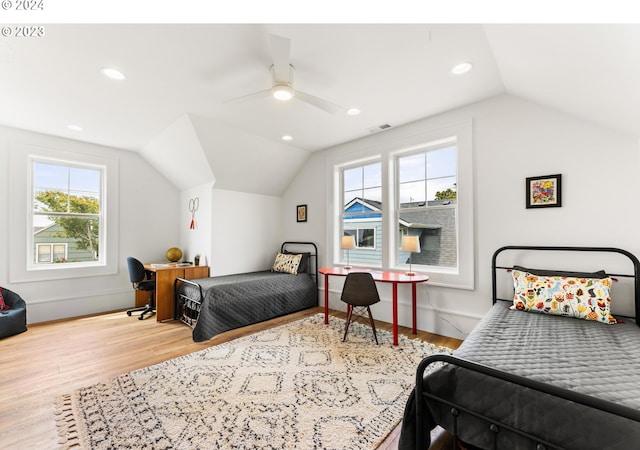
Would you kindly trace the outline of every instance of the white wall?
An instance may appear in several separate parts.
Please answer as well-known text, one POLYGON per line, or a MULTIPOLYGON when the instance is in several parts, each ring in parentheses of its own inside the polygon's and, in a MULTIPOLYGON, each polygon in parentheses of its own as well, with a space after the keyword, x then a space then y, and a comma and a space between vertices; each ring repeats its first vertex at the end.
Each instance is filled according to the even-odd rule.
POLYGON ((208 183, 214 178, 209 164, 189 115, 185 114, 154 138, 139 153, 154 167, 181 190, 186 190, 196 186, 208 183))
POLYGON ((183 250, 183 260, 193 262, 196 254, 200 255, 200 265, 208 265, 211 259, 212 229, 212 212, 213 182, 185 190, 180 193, 180 202, 179 213, 180 221, 179 225, 180 233, 180 243, 179 247, 183 250), (197 198, 197 209, 194 215, 195 228, 191 229, 190 226, 192 218, 192 214, 189 209, 191 200, 195 202, 197 198))
POLYGON ((0 192, 0 209, 3 213, 0 219, 0 240, 3 250, 0 254, 0 285, 20 294, 27 301, 27 322, 32 323, 119 309, 134 306, 134 296, 127 272, 126 257, 130 255, 145 261, 163 260, 166 249, 179 242, 178 190, 136 153, 4 127, 0 127, 0 182, 3 186, 0 192), (9 242, 22 237, 11 235, 9 225, 13 213, 10 209, 9 195, 24 195, 27 186, 9 185, 9 162, 11 149, 15 144, 39 147, 45 154, 47 148, 107 157, 118 161, 119 173, 119 240, 117 248, 118 273, 113 275, 23 283, 9 283, 9 267, 15 259, 9 250, 9 242))
POLYGON ((282 199, 279 197, 232 191, 214 188, 211 205, 212 215, 211 234, 212 238, 210 267, 212 276, 270 269, 282 240, 282 199))
MULTIPOLYGON (((457 123, 472 120, 473 132, 475 209, 475 289, 471 291, 425 285, 418 289, 418 329, 464 338, 491 305, 491 280, 490 259, 495 250, 504 245, 583 245, 620 247, 640 256, 640 237, 636 232, 640 213, 634 206, 640 192, 639 170, 640 156, 637 140, 516 97, 504 95, 419 121, 313 154, 283 195, 283 235, 288 239, 314 240, 320 249, 320 266, 330 265, 328 228, 329 222, 330 164, 338 158, 360 157, 374 152, 376 146, 457 123), (532 210, 525 209, 525 177, 556 173, 563 174, 563 207, 532 210), (309 222, 298 224, 290 212, 301 202, 309 205, 309 222)), ((374 317, 391 322, 390 289, 386 286, 378 286, 384 302, 375 306, 374 317)), ((403 326, 411 323, 409 289, 399 289, 399 321, 403 326)), ((344 309, 339 299, 341 281, 331 279, 331 308, 344 309)))
POLYGON ((291 179, 308 158, 309 152, 279 140, 266 139, 217 120, 196 115, 190 115, 189 118, 214 177, 217 189, 275 196, 280 196, 291 179))

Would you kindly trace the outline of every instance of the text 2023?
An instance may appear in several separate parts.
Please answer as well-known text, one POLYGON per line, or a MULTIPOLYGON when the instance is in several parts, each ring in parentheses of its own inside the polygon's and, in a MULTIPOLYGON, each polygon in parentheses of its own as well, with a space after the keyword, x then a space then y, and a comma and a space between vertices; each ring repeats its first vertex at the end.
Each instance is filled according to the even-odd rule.
POLYGON ((42 26, 16 26, 14 36, 17 37, 43 37, 45 34, 45 28, 42 26))

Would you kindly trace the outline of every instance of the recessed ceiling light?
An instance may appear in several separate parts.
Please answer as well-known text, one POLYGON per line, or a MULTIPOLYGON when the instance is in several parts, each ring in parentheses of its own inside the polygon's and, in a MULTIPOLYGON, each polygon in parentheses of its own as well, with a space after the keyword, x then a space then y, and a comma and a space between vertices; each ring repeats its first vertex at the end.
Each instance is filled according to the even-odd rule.
POLYGON ((82 131, 83 129, 83 128, 77 125, 70 124, 72 125, 68 125, 67 128, 74 131, 82 131))
POLYGON ((358 108, 351 108, 347 110, 347 114, 351 116, 355 116, 360 114, 361 112, 362 111, 358 108))
POLYGON ((458 64, 451 69, 452 73, 457 75, 462 74, 469 72, 472 68, 473 67, 472 63, 468 62, 464 62, 459 64, 458 64))
POLYGON ((294 138, 290 135, 284 135, 280 138, 283 140, 286 141, 290 141, 294 138))
POLYGON ((274 85, 272 89, 272 94, 275 99, 282 101, 287 101, 293 98, 294 94, 293 88, 287 84, 274 85))
POLYGON ((108 67, 102 67, 100 70, 104 76, 114 80, 121 81, 126 79, 126 76, 120 71, 114 68, 108 67))

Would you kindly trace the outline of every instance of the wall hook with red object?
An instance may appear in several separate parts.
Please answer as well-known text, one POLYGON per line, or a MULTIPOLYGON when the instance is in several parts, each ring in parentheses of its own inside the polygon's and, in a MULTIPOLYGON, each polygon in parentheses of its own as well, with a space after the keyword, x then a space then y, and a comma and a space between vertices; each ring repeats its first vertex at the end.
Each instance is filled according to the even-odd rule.
POLYGON ((195 214, 199 206, 199 199, 200 198, 196 197, 189 200, 189 211, 191 212, 191 216, 190 229, 195 229, 197 228, 195 220, 195 214))

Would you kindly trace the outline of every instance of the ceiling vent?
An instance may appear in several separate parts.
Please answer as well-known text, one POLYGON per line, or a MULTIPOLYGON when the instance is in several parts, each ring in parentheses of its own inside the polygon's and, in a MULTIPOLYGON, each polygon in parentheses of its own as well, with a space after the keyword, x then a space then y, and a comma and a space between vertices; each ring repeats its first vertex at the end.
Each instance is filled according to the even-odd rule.
POLYGON ((370 133, 374 133, 385 130, 386 129, 391 128, 391 125, 387 123, 386 123, 384 124, 383 124, 367 128, 367 129, 370 133))

